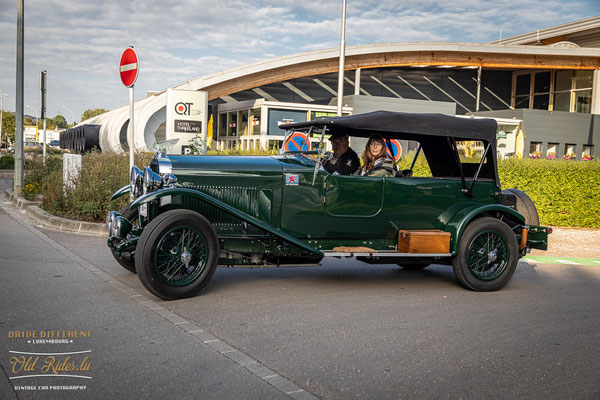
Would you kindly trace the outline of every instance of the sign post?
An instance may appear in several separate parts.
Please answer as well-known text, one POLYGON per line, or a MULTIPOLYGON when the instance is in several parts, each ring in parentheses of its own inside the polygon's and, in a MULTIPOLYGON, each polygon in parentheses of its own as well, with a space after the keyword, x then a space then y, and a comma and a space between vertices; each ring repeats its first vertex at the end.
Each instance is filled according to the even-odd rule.
POLYGON ((119 65, 119 71, 122 82, 125 86, 130 88, 130 118, 128 127, 129 129, 129 170, 130 172, 134 164, 134 151, 135 147, 134 138, 134 84, 139 73, 139 62, 137 54, 132 46, 125 49, 121 57, 119 65))

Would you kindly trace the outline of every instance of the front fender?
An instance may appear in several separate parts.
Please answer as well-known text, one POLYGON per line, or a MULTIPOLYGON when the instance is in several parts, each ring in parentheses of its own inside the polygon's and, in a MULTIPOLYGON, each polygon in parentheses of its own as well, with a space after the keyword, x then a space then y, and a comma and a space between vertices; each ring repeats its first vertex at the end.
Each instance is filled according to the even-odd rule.
POLYGON ((175 196, 179 195, 192 197, 198 199, 227 213, 280 238, 302 249, 322 257, 323 253, 300 240, 249 215, 205 193, 196 190, 185 188, 166 188, 141 196, 132 203, 130 209, 136 209, 142 204, 148 202, 153 201, 165 196, 175 196))
POLYGON ((476 217, 481 214, 491 212, 498 212, 509 215, 518 220, 521 224, 525 225, 525 220, 522 215, 511 208, 500 204, 489 204, 491 205, 479 206, 472 206, 464 208, 457 212, 449 221, 445 230, 451 233, 451 244, 450 244, 452 256, 455 256, 458 252, 461 237, 468 224, 476 217))
POLYGON ((113 194, 110 200, 111 201, 112 201, 131 191, 131 187, 130 185, 126 185, 113 194))

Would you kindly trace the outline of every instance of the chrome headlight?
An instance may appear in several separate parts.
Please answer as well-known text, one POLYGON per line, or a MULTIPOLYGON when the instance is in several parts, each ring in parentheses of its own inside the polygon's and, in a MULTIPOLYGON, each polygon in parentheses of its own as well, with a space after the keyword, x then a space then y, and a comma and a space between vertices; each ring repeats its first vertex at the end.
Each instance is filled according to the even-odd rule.
POLYGON ((178 180, 178 179, 175 175, 168 173, 163 176, 163 181, 165 186, 170 186, 175 184, 178 180))
POLYGON ((111 237, 124 238, 130 232, 132 228, 132 224, 125 218, 121 216, 116 216, 111 228, 111 237))
POLYGON ((134 166, 133 166, 131 170, 130 178, 131 192, 135 198, 142 194, 143 177, 143 173, 142 172, 138 167, 134 166))
POLYGON ((118 215, 116 211, 110 211, 107 216, 106 221, 106 227, 109 233, 112 237, 112 231, 113 227, 115 224, 116 219, 118 215))
POLYGON ((153 171, 147 166, 144 171, 143 178, 143 193, 145 194, 154 191, 158 189, 162 186, 163 182, 161 176, 153 171))

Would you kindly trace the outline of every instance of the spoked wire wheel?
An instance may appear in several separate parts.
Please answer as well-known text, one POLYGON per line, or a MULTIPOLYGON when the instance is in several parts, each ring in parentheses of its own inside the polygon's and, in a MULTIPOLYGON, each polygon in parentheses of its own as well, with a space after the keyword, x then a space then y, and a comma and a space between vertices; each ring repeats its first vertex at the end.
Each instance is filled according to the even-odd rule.
POLYGON ((202 233, 195 228, 190 226, 180 226, 172 229, 165 234, 160 240, 155 251, 155 258, 154 267, 160 279, 167 284, 173 286, 184 286, 195 280, 202 272, 207 265, 208 257, 208 249, 206 239, 202 233))
POLYGON ((484 281, 488 281, 496 279, 505 271, 509 261, 509 255, 508 245, 504 237, 494 231, 487 230, 478 234, 470 243, 467 254, 467 263, 469 270, 476 278, 484 281))
POLYGON ((461 237, 458 252, 452 259, 452 264, 456 277, 463 286, 476 291, 491 291, 500 289, 510 281, 516 269, 519 256, 518 243, 514 232, 507 224, 495 218, 489 217, 483 217, 469 223, 461 237))
POLYGON ((194 296, 207 285, 216 270, 219 253, 219 248, 217 235, 213 226, 206 218, 197 212, 181 209, 177 209, 164 212, 152 220, 144 229, 138 243, 135 260, 139 279, 146 288, 155 295, 164 299, 177 299, 194 296))

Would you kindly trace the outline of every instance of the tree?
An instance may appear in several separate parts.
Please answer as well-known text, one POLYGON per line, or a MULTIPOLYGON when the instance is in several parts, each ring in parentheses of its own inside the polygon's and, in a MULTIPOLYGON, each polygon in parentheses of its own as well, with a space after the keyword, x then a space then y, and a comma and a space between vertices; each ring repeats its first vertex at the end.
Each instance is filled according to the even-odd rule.
POLYGON ((8 134, 9 143, 14 142, 15 136, 15 118, 13 112, 8 112, 2 111, 2 144, 6 144, 6 137, 8 134))
POLYGON ((102 108, 95 108, 93 109, 88 109, 84 111, 81 117, 81 121, 85 121, 86 120, 102 114, 107 112, 109 111, 102 108))
POLYGON ((55 128, 64 129, 68 128, 68 124, 64 116, 57 114, 52 120, 53 124, 57 127, 55 128))

